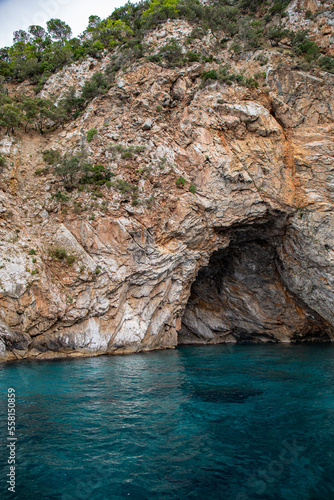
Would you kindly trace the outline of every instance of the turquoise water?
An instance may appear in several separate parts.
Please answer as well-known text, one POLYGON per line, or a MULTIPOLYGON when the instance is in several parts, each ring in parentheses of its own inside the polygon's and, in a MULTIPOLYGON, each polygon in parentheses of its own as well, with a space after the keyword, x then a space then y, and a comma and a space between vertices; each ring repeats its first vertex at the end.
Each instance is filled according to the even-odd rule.
POLYGON ((261 499, 311 500, 334 499, 334 345, 259 345, 184 347, 174 350, 134 355, 37 362, 16 362, 0 366, 1 402, 1 457, 0 498, 14 498, 28 500, 67 499, 219 499, 238 500, 261 499), (16 494, 6 492, 7 456, 9 451, 5 448, 7 400, 7 387, 15 387, 17 398, 16 494))

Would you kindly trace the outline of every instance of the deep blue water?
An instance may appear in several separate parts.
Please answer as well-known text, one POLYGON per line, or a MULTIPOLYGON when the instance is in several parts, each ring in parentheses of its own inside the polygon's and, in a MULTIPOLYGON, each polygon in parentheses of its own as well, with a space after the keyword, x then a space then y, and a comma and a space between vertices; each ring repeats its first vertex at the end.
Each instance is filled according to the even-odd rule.
POLYGON ((0 382, 2 390, 0 431, 2 436, 1 457, 0 498, 14 498, 27 500, 54 499, 136 499, 216 499, 239 500, 259 499, 310 500, 334 499, 334 346, 326 344, 307 345, 257 345, 184 347, 174 350, 134 355, 37 362, 26 361, 0 365, 0 382), (6 476, 8 472, 6 440, 7 387, 15 388, 17 396, 16 494, 7 493, 6 476))

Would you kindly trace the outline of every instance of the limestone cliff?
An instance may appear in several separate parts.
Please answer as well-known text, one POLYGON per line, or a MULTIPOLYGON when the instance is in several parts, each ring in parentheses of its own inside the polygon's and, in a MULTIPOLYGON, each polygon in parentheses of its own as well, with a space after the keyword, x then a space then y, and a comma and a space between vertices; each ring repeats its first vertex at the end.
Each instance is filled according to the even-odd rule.
MULTIPOLYGON (((202 72, 219 67, 216 62, 195 63, 184 68, 165 68, 151 62, 140 62, 118 72, 116 81, 108 93, 93 100, 78 119, 42 136, 35 131, 0 137, 0 151, 7 161, 0 178, 0 354, 3 359, 52 357, 122 353, 172 347, 180 343, 259 341, 333 340, 334 332, 334 75, 319 70, 316 74, 294 68, 289 59, 274 47, 265 54, 269 61, 261 67, 256 50, 236 60, 223 48, 219 57, 247 75, 265 71, 260 89, 214 82, 203 85, 202 72), (84 147, 91 161, 108 167, 113 176, 111 184, 92 191, 76 189, 63 198, 54 196, 64 189, 52 170, 36 176, 36 171, 45 167, 40 151, 51 148, 72 154, 84 147), (53 249, 64 249, 74 260, 62 259, 53 249), (87 129, 98 129, 93 141, 87 142, 87 129)), ((66 86, 79 85, 107 61, 73 64, 49 79, 42 94, 58 99, 66 86)), ((184 39, 193 29, 186 21, 173 20, 146 36, 148 51, 171 38, 184 39)), ((201 42, 209 47, 216 43, 213 34, 201 42)), ((29 86, 20 84, 20 89, 29 92, 29 86)))

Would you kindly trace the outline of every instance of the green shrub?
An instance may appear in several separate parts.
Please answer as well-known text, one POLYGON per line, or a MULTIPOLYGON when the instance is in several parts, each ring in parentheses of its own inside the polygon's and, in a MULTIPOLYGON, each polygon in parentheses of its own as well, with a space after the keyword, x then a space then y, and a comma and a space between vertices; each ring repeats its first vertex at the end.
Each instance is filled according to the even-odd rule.
POLYGON ((190 51, 188 52, 187 52, 186 56, 189 62, 198 62, 200 58, 200 55, 196 53, 190 51))
POLYGON ((83 110, 85 106, 85 100, 81 97, 77 97, 75 87, 72 86, 64 93, 61 99, 57 105, 64 109, 65 112, 68 119, 76 119, 80 114, 83 110))
POLYGON ((36 253, 35 249, 31 249, 29 252, 29 255, 35 255, 36 253))
POLYGON ((53 165, 60 162, 61 155, 59 150, 49 149, 47 150, 42 151, 43 159, 47 164, 52 165, 53 165))
POLYGON ((77 257, 73 254, 69 254, 66 256, 66 260, 69 265, 71 265, 75 262, 76 258, 77 257))
POLYGON ((88 130, 87 135, 87 142, 91 142, 95 136, 98 132, 96 128, 92 128, 88 130))
POLYGON ((278 14, 282 16, 285 10, 288 6, 290 2, 290 0, 277 0, 270 9, 270 11, 273 15, 278 14))
POLYGON ((244 76, 241 74, 234 74, 230 75, 230 76, 233 82, 234 81, 235 81, 241 84, 245 83, 244 82, 244 76))
POLYGON ((294 52, 298 55, 304 55, 307 60, 309 61, 318 57, 320 53, 320 50, 318 46, 308 38, 308 30, 300 30, 296 32, 290 32, 289 35, 294 52))
POLYGON ((222 48, 225 48, 227 43, 229 40, 229 38, 223 37, 220 41, 219 43, 222 48))
POLYGON ((52 197, 56 199, 57 201, 61 202, 65 202, 69 200, 69 196, 65 193, 62 192, 58 190, 52 197))
POLYGON ((83 86, 81 96, 84 101, 87 101, 92 99, 99 95, 105 94, 109 88, 109 84, 105 77, 101 72, 96 72, 90 80, 86 80, 83 86))
POLYGON ((195 185, 193 184, 191 184, 189 188, 189 191, 194 194, 196 193, 197 189, 195 185))
POLYGON ((159 49, 160 56, 164 61, 166 63, 167 67, 171 67, 181 65, 183 61, 182 48, 173 37, 169 42, 159 49))
POLYGON ((132 197, 132 206, 136 206, 140 203, 139 202, 137 197, 132 197))
POLYGON ((50 248, 49 251, 50 256, 55 259, 60 260, 64 260, 68 263, 66 264, 72 265, 75 261, 76 260, 76 256, 72 253, 68 254, 66 250, 64 248, 60 247, 56 247, 54 248, 50 248))
POLYGON ((267 64, 269 60, 268 57, 267 57, 262 54, 260 54, 254 59, 260 62, 258 63, 262 66, 266 65, 267 64))
POLYGON ((146 207, 149 209, 151 209, 154 201, 154 195, 151 195, 150 198, 149 197, 146 201, 146 207))
POLYGON ((126 181, 122 179, 117 179, 113 184, 116 189, 117 189, 123 194, 134 192, 135 192, 138 190, 138 186, 133 184, 131 184, 126 181))
POLYGON ((275 25, 270 27, 267 33, 267 36, 272 46, 277 46, 279 42, 289 34, 288 30, 284 29, 279 25, 275 25))
MULTIPOLYGON (((104 165, 98 164, 93 166, 90 164, 86 164, 84 167, 85 174, 80 180, 81 183, 86 184, 93 184, 101 186, 110 182, 110 179, 113 174, 107 170, 104 165)), ((110 183, 109 186, 110 188, 110 183)))
POLYGON ((1 168, 6 166, 6 160, 0 153, 0 170, 1 168))
POLYGON ((72 189, 73 187, 82 177, 87 168, 87 163, 85 163, 86 153, 84 150, 82 150, 74 156, 65 156, 59 165, 54 166, 55 173, 62 179, 66 188, 72 189))
POLYGON ((208 70, 210 71, 203 72, 201 76, 204 82, 205 81, 210 80, 214 80, 218 79, 218 76, 216 70, 208 70))
POLYGON ((201 39, 205 36, 206 32, 202 27, 198 26, 197 26, 193 28, 190 34, 187 38, 186 41, 186 43, 190 43, 191 42, 195 39, 201 39))
POLYGON ((156 110, 158 112, 164 111, 163 110, 163 109, 161 105, 157 105, 156 110))
POLYGON ((128 151, 124 151, 121 155, 121 158, 124 159, 131 159, 133 155, 131 150, 126 150, 128 151))
POLYGON ((235 41, 233 41, 229 48, 229 51, 234 53, 234 55, 240 55, 242 51, 242 47, 235 41))
MULTIPOLYGON (((145 147, 141 146, 135 146, 125 147, 119 144, 115 144, 117 145, 110 145, 109 147, 109 151, 115 154, 120 154, 122 159, 128 159, 132 158, 133 155, 137 155, 145 150, 145 147)), ((114 160, 117 156, 113 156, 114 160)))
MULTIPOLYGON (((330 55, 326 55, 319 58, 319 64, 322 69, 329 72, 334 72, 334 57, 330 55)), ((1 166, 1 162, 0 164, 1 166)))
POLYGON ((239 32, 238 37, 243 41, 246 48, 256 48, 261 46, 263 41, 264 28, 264 24, 262 20, 252 20, 249 16, 245 16, 240 18, 238 22, 239 32))
POLYGON ((60 260, 62 260, 66 258, 67 257, 67 253, 65 249, 63 248, 54 248, 52 252, 52 255, 56 258, 60 260))
POLYGON ((229 65, 225 65, 220 67, 218 72, 218 74, 216 70, 211 70, 203 73, 202 78, 204 82, 217 79, 220 82, 225 84, 230 85, 234 82, 244 85, 244 78, 242 74, 235 74, 229 72, 229 65))
POLYGON ((178 188, 182 188, 186 183, 186 179, 184 177, 180 176, 176 181, 176 185, 178 188))
POLYGON ((214 61, 215 60, 212 54, 208 55, 210 56, 203 56, 203 58, 202 58, 204 62, 208 62, 210 63, 214 61))
POLYGON ((153 54, 153 55, 147 57, 147 61, 157 63, 161 62, 161 55, 157 54, 153 54))
POLYGON ((220 67, 219 70, 217 77, 220 82, 225 83, 229 85, 231 85, 233 81, 243 84, 244 83, 244 79, 243 75, 239 74, 231 74, 229 71, 229 67, 230 66, 227 65, 220 67))
POLYGON ((41 176, 49 173, 49 169, 47 168, 42 168, 44 169, 39 168, 37 170, 36 168, 35 175, 37 176, 41 176))
POLYGON ((74 204, 74 211, 78 213, 82 212, 85 209, 82 206, 82 202, 79 202, 75 201, 74 204))
POLYGON ((108 208, 108 204, 109 204, 108 200, 103 200, 101 206, 101 210, 105 212, 107 212, 108 208))
POLYGON ((246 86, 249 88, 258 88, 259 84, 257 80, 252 77, 246 79, 246 86))

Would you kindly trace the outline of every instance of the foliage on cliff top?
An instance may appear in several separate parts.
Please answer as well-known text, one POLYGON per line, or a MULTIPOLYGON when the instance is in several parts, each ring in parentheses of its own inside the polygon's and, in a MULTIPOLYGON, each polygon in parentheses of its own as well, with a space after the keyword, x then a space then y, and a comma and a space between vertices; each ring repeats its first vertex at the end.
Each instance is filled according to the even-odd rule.
MULTIPOLYGON (((329 55, 322 55, 319 47, 309 38, 306 30, 291 32, 283 28, 281 21, 290 2, 281 0, 217 0, 205 5, 197 0, 144 0, 137 4, 128 3, 124 6, 115 10, 107 19, 102 20, 97 16, 90 16, 88 27, 82 36, 71 38, 71 28, 58 18, 48 21, 46 30, 39 26, 30 26, 27 32, 20 30, 14 32, 14 42, 12 46, 0 49, 0 127, 5 128, 8 133, 23 125, 26 131, 30 126, 42 132, 80 115, 90 100, 108 91, 114 80, 116 72, 125 64, 129 64, 144 55, 143 38, 145 33, 168 19, 184 19, 193 24, 194 28, 187 40, 201 39, 209 29, 222 37, 221 45, 232 39, 230 50, 236 55, 245 50, 278 45, 282 39, 289 40, 292 52, 297 56, 304 57, 309 64, 316 64, 326 71, 334 71, 334 58, 329 55), (49 99, 20 97, 14 98, 9 97, 4 85, 6 81, 22 81, 28 79, 34 84, 36 93, 40 91, 50 75, 68 63, 77 61, 90 56, 98 59, 110 52, 110 63, 103 73, 95 73, 91 79, 86 81, 80 94, 73 88, 68 89, 57 106, 49 99)), ((200 55, 188 51, 185 56, 178 42, 171 40, 157 52, 148 59, 168 67, 181 66, 200 59, 200 55)), ((210 60, 201 55, 205 63, 210 60)))
POLYGON ((204 31, 208 29, 217 32, 221 31, 230 36, 237 36, 251 47, 259 46, 264 39, 279 40, 282 33, 279 20, 285 14, 285 10, 290 2, 281 0, 217 0, 205 5, 197 0, 144 0, 137 4, 128 3, 124 6, 116 9, 107 19, 102 20, 97 16, 90 16, 86 31, 81 36, 71 38, 71 28, 58 18, 48 21, 46 31, 42 26, 31 25, 27 32, 20 30, 14 32, 13 46, 0 49, 0 74, 6 78, 21 81, 29 78, 33 83, 41 85, 51 74, 70 62, 76 61, 87 56, 99 58, 107 51, 113 52, 116 47, 125 45, 135 53, 140 53, 144 33, 166 20, 180 18, 200 26, 204 31))

